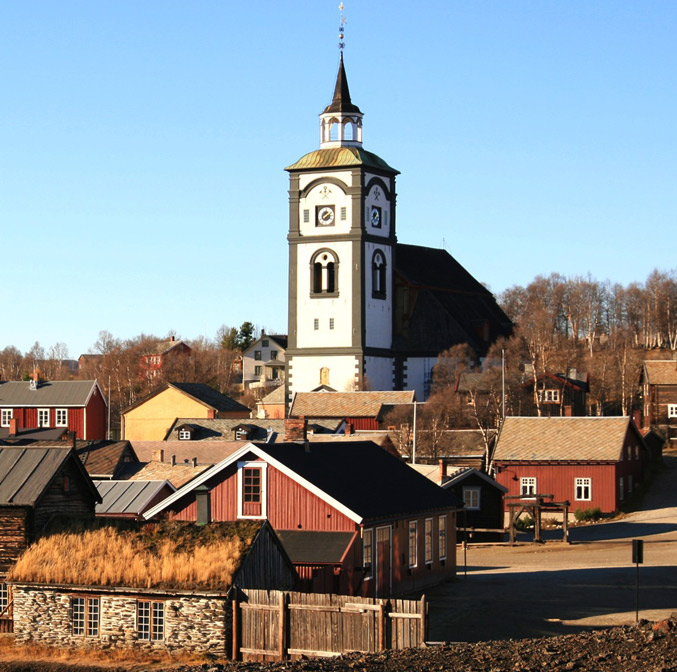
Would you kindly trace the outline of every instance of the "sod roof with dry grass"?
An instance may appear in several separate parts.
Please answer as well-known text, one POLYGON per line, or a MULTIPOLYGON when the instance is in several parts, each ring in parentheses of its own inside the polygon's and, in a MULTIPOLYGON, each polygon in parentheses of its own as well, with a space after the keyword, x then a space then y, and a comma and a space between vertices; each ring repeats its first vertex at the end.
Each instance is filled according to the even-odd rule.
POLYGON ((42 538, 25 552, 8 574, 8 580, 17 582, 178 590, 225 591, 232 587, 233 580, 263 523, 257 521, 241 523, 222 523, 199 526, 191 523, 150 523, 130 529, 107 526, 77 532, 65 531, 42 538))

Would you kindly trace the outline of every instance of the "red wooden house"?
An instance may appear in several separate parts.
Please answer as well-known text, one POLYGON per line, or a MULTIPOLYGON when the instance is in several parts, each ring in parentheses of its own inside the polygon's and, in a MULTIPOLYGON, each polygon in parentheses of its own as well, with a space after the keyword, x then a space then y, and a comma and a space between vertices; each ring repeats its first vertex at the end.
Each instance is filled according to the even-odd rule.
POLYGON ((555 502, 570 501, 571 510, 598 508, 604 513, 614 512, 642 479, 645 466, 649 458, 647 449, 634 422, 629 417, 509 417, 504 420, 493 456, 493 464, 497 482, 508 489, 507 496, 521 496, 528 499, 540 495, 552 495, 555 502))
POLYGON ((52 381, 42 382, 33 380, 28 381, 0 383, 0 437, 15 434, 17 430, 32 428, 62 428, 75 433, 77 438, 89 440, 106 439, 107 415, 107 403, 97 380, 79 381, 52 381))
POLYGON ((415 391, 368 391, 346 392, 323 391, 313 392, 299 392, 294 395, 289 413, 289 418, 305 418, 310 421, 314 419, 339 419, 350 425, 354 430, 376 430, 380 429, 379 419, 383 412, 384 407, 389 407, 393 405, 411 404, 416 400, 415 391))
POLYGON ((191 347, 186 343, 171 336, 168 341, 159 342, 147 350, 140 358, 140 365, 141 377, 150 380, 156 378, 164 369, 169 361, 175 358, 183 356, 189 356, 193 353, 191 347))
POLYGON ((403 462, 369 441, 345 443, 249 443, 184 486, 157 506, 146 512, 145 518, 160 516, 171 519, 203 522, 248 519, 268 519, 288 547, 287 551, 301 577, 303 589, 369 596, 381 596, 415 590, 441 581, 455 574, 456 512, 462 502, 412 470, 403 462))

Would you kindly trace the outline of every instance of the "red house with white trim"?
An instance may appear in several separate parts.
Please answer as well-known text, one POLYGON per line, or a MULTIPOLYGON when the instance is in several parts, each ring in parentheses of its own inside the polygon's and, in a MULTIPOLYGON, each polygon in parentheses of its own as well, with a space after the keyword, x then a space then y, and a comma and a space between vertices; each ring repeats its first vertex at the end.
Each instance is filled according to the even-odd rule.
POLYGON ((536 495, 552 495, 555 502, 569 501, 571 511, 598 508, 604 513, 615 512, 643 478, 644 468, 649 459, 648 450, 634 422, 629 417, 506 417, 500 431, 493 457, 493 464, 497 482, 508 489, 507 496, 521 496, 526 499, 536 495))
POLYGON ((13 381, 0 383, 0 439, 15 436, 18 430, 33 428, 61 428, 75 433, 78 439, 91 440, 101 440, 106 438, 107 418, 107 404, 102 390, 96 380, 82 381, 32 381, 13 381))
POLYGON ((274 443, 249 443, 184 486, 161 503, 144 514, 147 519, 159 516, 171 519, 204 522, 267 519, 279 535, 302 580, 300 589, 368 596, 382 596, 420 589, 455 576, 456 513, 461 503, 457 498, 412 470, 403 462, 370 441, 343 444, 315 442, 274 443))

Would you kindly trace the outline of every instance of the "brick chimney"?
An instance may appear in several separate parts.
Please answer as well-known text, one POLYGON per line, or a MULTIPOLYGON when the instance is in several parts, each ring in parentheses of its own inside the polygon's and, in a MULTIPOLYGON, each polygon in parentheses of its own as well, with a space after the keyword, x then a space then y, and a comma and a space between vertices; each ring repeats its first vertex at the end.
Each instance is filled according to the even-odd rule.
POLYGON ((438 479, 440 486, 443 482, 447 475, 447 465, 445 459, 439 459, 439 474, 438 479))
POLYGON ((9 436, 16 436, 18 432, 18 420, 19 419, 11 417, 9 421, 9 436))
POLYGON ((305 441, 307 438, 307 420, 302 417, 300 418, 285 418, 285 427, 284 442, 305 441))
POLYGON ((346 435, 350 435, 354 434, 354 424, 350 423, 347 422, 344 427, 344 434, 346 435))
POLYGON ((164 462, 164 450, 162 449, 157 449, 152 452, 152 459, 153 461, 164 462))

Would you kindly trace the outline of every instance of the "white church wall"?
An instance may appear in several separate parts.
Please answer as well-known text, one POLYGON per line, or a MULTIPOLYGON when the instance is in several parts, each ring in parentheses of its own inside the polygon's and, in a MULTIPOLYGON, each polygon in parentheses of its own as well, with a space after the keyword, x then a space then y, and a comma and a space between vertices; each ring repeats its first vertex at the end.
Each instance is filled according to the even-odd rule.
POLYGON ((393 358, 365 356, 364 360, 365 364, 365 373, 370 390, 384 390, 388 391, 393 389, 394 378, 393 365, 393 358))
POLYGON ((291 394, 298 391, 308 391, 314 389, 322 384, 326 384, 338 391, 354 391, 359 372, 359 363, 357 357, 347 355, 345 356, 298 356, 288 359, 289 390, 291 394))
POLYGON ((423 357, 408 357, 404 363, 406 374, 403 387, 407 390, 415 390, 418 401, 425 401, 429 397, 432 377, 432 370, 437 362, 437 358, 423 357))
POLYGON ((365 327, 366 331, 365 342, 366 347, 392 348, 392 325, 393 321, 392 308, 393 285, 392 280, 392 251, 390 246, 365 243, 365 327), (376 250, 381 251, 386 261, 386 279, 385 298, 374 298, 373 291, 372 259, 376 250))
POLYGON ((338 296, 317 298, 311 297, 311 259, 318 250, 323 248, 316 243, 300 244, 297 247, 298 261, 297 284, 297 348, 328 347, 346 347, 352 344, 352 280, 350 264, 351 252, 351 242, 344 241, 332 243, 326 246, 335 253, 338 259, 338 267, 337 280, 338 296))
POLYGON ((302 235, 312 237, 330 234, 344 234, 349 232, 352 214, 351 199, 340 186, 332 182, 324 182, 314 187, 299 204, 299 228, 302 235), (329 226, 317 226, 317 212, 324 207, 333 209, 334 217, 329 226))

